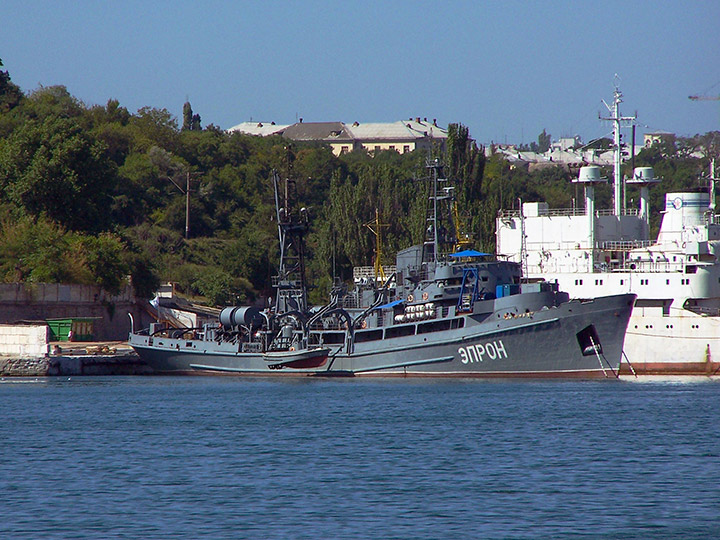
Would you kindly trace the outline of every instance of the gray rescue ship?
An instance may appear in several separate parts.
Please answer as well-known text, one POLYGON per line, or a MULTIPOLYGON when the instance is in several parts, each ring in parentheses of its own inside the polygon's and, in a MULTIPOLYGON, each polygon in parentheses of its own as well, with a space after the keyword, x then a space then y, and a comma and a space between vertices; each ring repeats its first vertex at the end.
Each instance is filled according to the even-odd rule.
POLYGON ((621 361, 623 342, 635 295, 625 294, 573 302, 551 282, 523 283, 519 263, 500 261, 487 254, 469 250, 450 252, 457 236, 451 218, 452 188, 444 187, 438 162, 428 164, 433 173, 426 242, 397 253, 395 272, 380 285, 377 279, 367 280, 349 291, 344 285, 333 288, 330 303, 321 307, 308 307, 304 265, 304 236, 309 226, 305 210, 294 211, 293 183, 274 176, 276 207, 280 245, 280 262, 274 306, 264 310, 249 306, 224 308, 217 323, 197 328, 169 328, 157 323, 144 330, 130 333, 129 343, 157 373, 225 373, 267 375, 369 375, 493 377, 615 377, 621 361))

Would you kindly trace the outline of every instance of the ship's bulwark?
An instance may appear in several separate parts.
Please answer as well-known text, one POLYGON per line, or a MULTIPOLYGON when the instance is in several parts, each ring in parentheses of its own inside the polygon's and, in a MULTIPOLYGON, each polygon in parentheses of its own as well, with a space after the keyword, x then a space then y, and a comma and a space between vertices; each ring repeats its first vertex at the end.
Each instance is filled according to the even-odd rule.
POLYGON ((209 343, 199 340, 188 340, 131 335, 131 344, 144 360, 158 373, 213 373, 217 374, 298 376, 317 375, 481 377, 563 377, 612 378, 617 373, 621 362, 623 342, 635 295, 618 295, 585 302, 568 302, 555 307, 507 318, 497 315, 477 324, 470 315, 464 316, 466 323, 462 328, 411 336, 355 343, 353 352, 348 354, 340 344, 333 349, 326 364, 316 369, 271 369, 261 353, 237 353, 238 345, 209 343), (584 353, 577 335, 590 326, 594 327, 602 349, 584 353))

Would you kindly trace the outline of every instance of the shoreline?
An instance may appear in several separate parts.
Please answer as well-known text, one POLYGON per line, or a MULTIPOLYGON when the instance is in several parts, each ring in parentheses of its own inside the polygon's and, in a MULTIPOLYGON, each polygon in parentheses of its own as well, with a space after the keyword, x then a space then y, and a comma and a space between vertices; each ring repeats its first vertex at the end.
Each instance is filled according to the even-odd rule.
POLYGON ((0 377, 37 377, 72 376, 146 375, 154 373, 126 342, 114 341, 112 342, 53 342, 49 343, 51 354, 42 356, 0 355, 0 377))
MULTIPOLYGON (((0 355, 0 377, 22 377, 151 375, 155 373, 125 341, 109 341, 107 342, 53 342, 49 344, 51 354, 42 356, 0 355)), ((670 364, 657 362, 649 363, 641 362, 633 363, 634 373, 625 361, 620 366, 619 373, 620 379, 632 379, 635 375, 645 378, 680 377, 693 377, 720 378, 720 362, 678 362, 670 364)))

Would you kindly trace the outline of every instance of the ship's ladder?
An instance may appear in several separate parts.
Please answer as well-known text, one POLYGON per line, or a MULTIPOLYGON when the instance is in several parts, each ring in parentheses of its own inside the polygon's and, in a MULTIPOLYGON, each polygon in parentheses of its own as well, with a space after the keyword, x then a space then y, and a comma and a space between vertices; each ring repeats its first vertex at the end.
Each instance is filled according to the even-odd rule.
POLYGON ((618 375, 607 360, 602 352, 602 348, 599 343, 596 343, 593 337, 589 336, 590 341, 601 368, 606 378, 608 377, 607 371, 603 365, 603 359, 608 367, 616 378, 618 378, 618 375))
POLYGON ((478 299, 479 293, 479 272, 477 268, 472 267, 470 268, 464 268, 463 271, 462 281, 460 291, 460 295, 458 299, 457 310, 460 311, 469 311, 474 303, 478 299))

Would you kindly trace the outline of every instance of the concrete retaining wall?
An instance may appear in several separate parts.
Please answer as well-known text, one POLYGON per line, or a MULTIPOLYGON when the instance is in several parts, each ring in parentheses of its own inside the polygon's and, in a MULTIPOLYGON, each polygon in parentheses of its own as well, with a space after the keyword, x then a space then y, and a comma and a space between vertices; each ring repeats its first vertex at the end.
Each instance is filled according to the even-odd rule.
POLYGON ((130 329, 129 313, 133 315, 137 329, 145 327, 153 320, 144 307, 148 302, 135 299, 132 289, 128 287, 116 296, 111 296, 98 287, 79 285, 55 284, 33 284, 14 283, 0 285, 0 324, 11 324, 20 321, 41 321, 60 318, 94 318, 94 341, 108 341, 127 340, 130 329))
POLYGON ((49 327, 46 325, 22 325, 17 326, 0 324, 0 355, 9 355, 21 357, 41 357, 46 356, 49 352, 49 327))
POLYGON ((152 370, 134 353, 109 356, 71 356, 32 358, 0 357, 0 377, 35 377, 79 375, 86 376, 127 375, 140 375, 151 374, 152 370))

